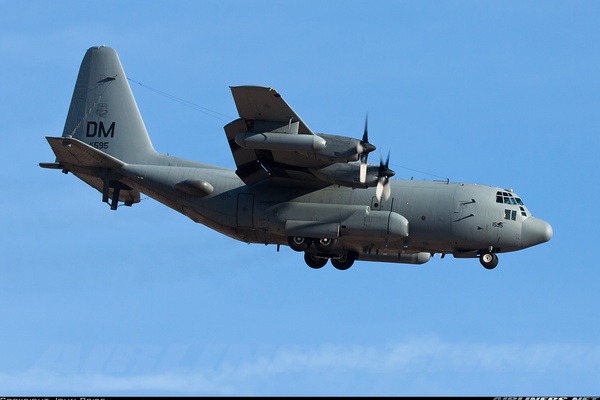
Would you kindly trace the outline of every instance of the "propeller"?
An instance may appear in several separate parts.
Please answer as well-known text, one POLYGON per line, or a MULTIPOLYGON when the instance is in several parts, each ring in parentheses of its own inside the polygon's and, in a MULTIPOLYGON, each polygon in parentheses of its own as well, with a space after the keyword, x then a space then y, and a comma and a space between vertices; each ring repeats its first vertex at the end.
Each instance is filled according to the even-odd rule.
POLYGON ((364 184, 366 182, 367 172, 367 164, 368 154, 377 148, 368 141, 368 113, 365 119, 365 124, 363 136, 361 141, 357 146, 357 151, 360 155, 360 173, 359 175, 360 183, 364 184))
POLYGON ((382 193, 384 196, 386 201, 390 199, 391 193, 391 189, 389 185, 389 178, 395 175, 395 172, 389 169, 389 162, 390 154, 389 151, 385 164, 381 158, 378 173, 378 180, 376 190, 376 197, 378 201, 381 201, 382 193))

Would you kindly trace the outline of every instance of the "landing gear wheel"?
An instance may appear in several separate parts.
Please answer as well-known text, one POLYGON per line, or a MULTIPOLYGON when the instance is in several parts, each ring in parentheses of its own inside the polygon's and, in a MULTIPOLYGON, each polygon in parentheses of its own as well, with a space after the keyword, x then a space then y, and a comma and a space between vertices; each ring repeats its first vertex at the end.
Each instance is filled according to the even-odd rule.
POLYGON ((483 267, 490 270, 495 268, 498 264, 498 258, 496 254, 494 253, 488 253, 490 252, 481 254, 480 259, 480 263, 481 263, 483 267))
POLYGON ((353 264, 355 260, 357 257, 355 253, 354 252, 350 252, 346 254, 345 254, 338 258, 333 258, 332 257, 331 262, 334 267, 339 270, 346 270, 350 268, 353 264))
POLYGON ((321 268, 326 265, 326 264, 328 260, 327 258, 321 258, 312 253, 305 252, 304 258, 307 265, 313 269, 317 269, 321 268))
POLYGON ((289 237, 288 238, 288 243, 290 247, 291 248, 296 251, 300 252, 301 251, 305 251, 309 247, 311 243, 311 239, 309 238, 302 237, 296 236, 291 236, 289 237))
POLYGON ((335 245, 337 240, 335 239, 326 238, 323 238, 319 239, 315 239, 313 243, 315 248, 320 252, 326 253, 331 252, 332 249, 335 245))

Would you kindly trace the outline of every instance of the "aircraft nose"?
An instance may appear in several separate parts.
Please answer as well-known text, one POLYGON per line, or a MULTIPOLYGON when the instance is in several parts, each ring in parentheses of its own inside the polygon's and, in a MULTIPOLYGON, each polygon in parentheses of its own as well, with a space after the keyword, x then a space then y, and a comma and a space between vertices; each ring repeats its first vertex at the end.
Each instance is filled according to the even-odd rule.
POLYGON ((523 248, 529 247, 549 241, 552 238, 553 232, 551 225, 545 221, 534 217, 530 217, 523 221, 521 239, 522 237, 522 244, 523 248))

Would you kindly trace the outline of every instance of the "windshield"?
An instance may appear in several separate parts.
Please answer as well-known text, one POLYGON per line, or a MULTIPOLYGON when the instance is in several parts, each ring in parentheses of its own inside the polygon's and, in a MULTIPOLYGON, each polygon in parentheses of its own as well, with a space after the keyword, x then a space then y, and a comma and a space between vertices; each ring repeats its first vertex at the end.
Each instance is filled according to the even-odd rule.
MULTIPOLYGON (((522 200, 510 191, 497 191, 496 196, 496 202, 506 205, 513 205, 518 206, 522 216, 527 218, 527 213, 525 209, 525 206, 522 200)), ((510 219, 515 220, 517 214, 516 210, 510 209, 505 209, 505 219, 510 219)))

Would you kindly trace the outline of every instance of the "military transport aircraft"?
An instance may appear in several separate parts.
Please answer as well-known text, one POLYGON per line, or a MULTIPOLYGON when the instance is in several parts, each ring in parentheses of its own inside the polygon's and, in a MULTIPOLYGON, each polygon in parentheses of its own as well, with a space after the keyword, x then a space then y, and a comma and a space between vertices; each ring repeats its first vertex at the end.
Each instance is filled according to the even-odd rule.
POLYGON ((305 261, 311 268, 321 268, 330 260, 335 269, 346 270, 357 260, 417 264, 425 263, 436 253, 463 258, 478 258, 485 268, 492 269, 498 264, 498 253, 516 251, 551 240, 553 230, 547 222, 533 217, 519 196, 511 190, 478 184, 390 179, 395 174, 389 167, 389 158, 377 164, 368 164, 368 156, 376 147, 369 142, 367 124, 362 139, 313 132, 274 88, 254 86, 230 87, 240 117, 223 127, 237 170, 195 162, 157 153, 153 147, 116 51, 108 47, 91 47, 83 57, 62 137, 46 137, 56 157, 56 162, 40 163, 41 167, 70 172, 99 191, 112 210, 116 210, 119 203, 130 206, 139 201, 142 193, 204 225, 235 239, 250 243, 285 245, 304 254, 305 261))

